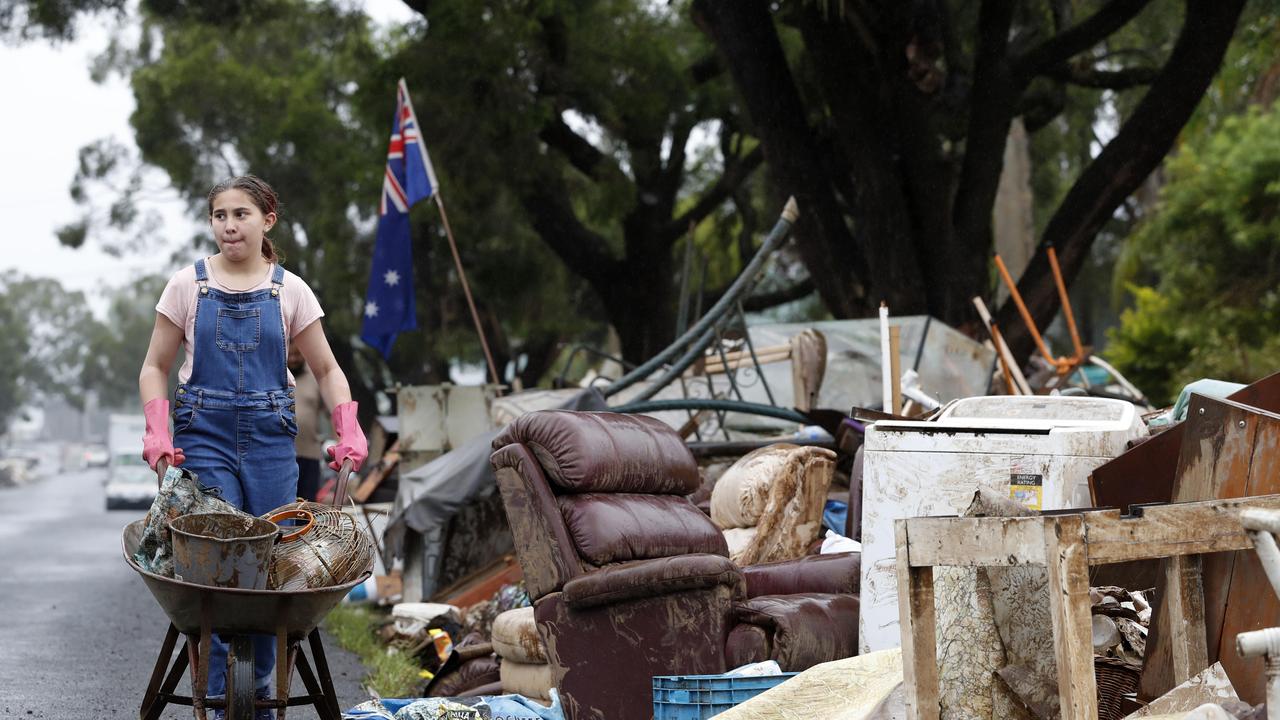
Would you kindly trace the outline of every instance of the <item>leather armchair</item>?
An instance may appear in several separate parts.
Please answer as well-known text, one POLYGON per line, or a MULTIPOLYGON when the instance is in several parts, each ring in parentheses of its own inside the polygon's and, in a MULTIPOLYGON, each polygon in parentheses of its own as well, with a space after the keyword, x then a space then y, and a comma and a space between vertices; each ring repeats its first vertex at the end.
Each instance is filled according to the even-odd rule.
POLYGON ((651 718, 652 710, 651 676, 720 673, 744 663, 775 658, 786 672, 857 654, 859 557, 857 553, 812 557, 742 569, 730 562, 723 533, 685 497, 699 486, 699 478, 692 454, 674 431, 652 417, 546 410, 518 418, 494 440, 492 462, 554 680, 570 720, 651 718))

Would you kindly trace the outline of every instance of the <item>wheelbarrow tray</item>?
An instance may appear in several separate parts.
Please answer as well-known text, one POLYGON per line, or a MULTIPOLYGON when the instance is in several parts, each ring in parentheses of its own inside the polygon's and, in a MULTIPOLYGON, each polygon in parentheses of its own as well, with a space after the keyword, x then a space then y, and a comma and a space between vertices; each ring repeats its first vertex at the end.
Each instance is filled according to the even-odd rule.
POLYGON ((372 563, 356 580, 337 586, 296 591, 258 590, 214 587, 192 584, 146 571, 132 558, 140 544, 145 522, 144 518, 131 523, 125 527, 122 538, 123 552, 128 565, 141 575, 146 585, 178 631, 187 635, 200 635, 202 626, 224 634, 276 634, 282 627, 290 642, 297 642, 306 637, 333 608, 357 585, 363 582, 372 571, 372 563))

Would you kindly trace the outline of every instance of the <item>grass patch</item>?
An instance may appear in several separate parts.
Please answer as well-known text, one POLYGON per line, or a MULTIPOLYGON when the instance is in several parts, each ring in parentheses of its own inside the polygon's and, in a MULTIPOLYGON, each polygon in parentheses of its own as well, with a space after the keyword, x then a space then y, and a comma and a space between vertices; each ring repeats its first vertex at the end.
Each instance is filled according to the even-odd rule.
POLYGON ((334 636, 343 648, 358 655, 370 672, 364 680, 365 684, 382 697, 393 698, 415 697, 421 680, 419 673, 421 669, 414 658, 384 646, 375 634, 375 629, 381 622, 380 616, 369 607, 343 604, 335 608, 325 619, 325 629, 334 636))

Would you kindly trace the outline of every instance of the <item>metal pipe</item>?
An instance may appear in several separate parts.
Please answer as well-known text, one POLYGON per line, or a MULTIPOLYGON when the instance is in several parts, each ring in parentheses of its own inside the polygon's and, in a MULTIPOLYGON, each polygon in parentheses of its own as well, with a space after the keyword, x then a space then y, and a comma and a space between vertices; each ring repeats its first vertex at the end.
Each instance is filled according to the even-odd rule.
POLYGON ((743 413, 771 417, 794 422, 803 425, 811 424, 809 420, 802 414, 794 410, 755 403, 702 398, 686 398, 680 399, 637 401, 610 408, 611 411, 629 413, 647 413, 664 411, 693 409, 743 413))
POLYGON ((1053 356, 1045 344, 1011 276, 1000 255, 996 253, 994 257, 996 266, 1010 293, 1010 298, 1014 303, 1038 348, 1042 354, 1054 368, 1058 367, 1060 363, 1053 356))
POLYGON ((1084 359, 1084 354, 1065 282, 1063 278, 1053 244, 1049 243, 1047 247, 1047 254, 1060 298, 1063 314, 1071 336, 1075 353, 1074 359, 1078 362, 1084 359))
POLYGON ((1280 720, 1280 628, 1267 628, 1261 630, 1239 633, 1236 639, 1236 650, 1243 659, 1261 656, 1265 658, 1266 698, 1267 716, 1268 720, 1280 720))
POLYGON ((1246 508, 1241 510, 1239 517, 1241 524, 1246 530, 1261 531, 1280 534, 1280 511, 1270 510, 1259 508, 1246 508))
POLYGON ((777 222, 756 254, 719 300, 696 324, 660 353, 605 388, 602 394, 607 398, 646 377, 677 354, 681 348, 695 338, 701 339, 707 331, 730 308, 754 286, 756 276, 772 253, 785 242, 792 227, 798 218, 798 207, 793 196, 787 202, 777 222))
POLYGON ((1276 594, 1280 597, 1280 550, 1277 546, 1274 534, 1268 531, 1250 529, 1246 531, 1253 542, 1256 554, 1276 594))

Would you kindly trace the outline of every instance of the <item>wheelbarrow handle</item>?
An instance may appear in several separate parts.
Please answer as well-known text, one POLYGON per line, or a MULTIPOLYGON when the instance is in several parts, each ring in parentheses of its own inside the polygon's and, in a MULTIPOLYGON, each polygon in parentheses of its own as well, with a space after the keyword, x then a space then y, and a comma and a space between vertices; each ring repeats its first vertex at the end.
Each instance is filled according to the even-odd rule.
POLYGON ((350 477, 354 469, 354 465, 352 460, 349 458, 343 462, 338 474, 336 485, 331 504, 335 507, 341 508, 346 501, 347 493, 347 488, 350 477))

